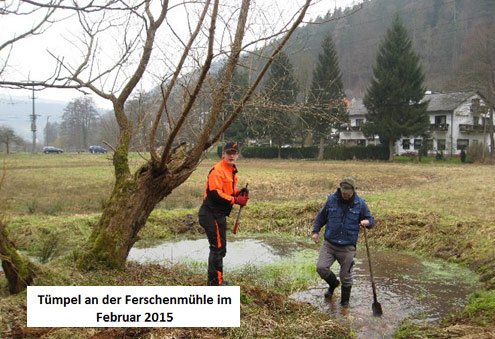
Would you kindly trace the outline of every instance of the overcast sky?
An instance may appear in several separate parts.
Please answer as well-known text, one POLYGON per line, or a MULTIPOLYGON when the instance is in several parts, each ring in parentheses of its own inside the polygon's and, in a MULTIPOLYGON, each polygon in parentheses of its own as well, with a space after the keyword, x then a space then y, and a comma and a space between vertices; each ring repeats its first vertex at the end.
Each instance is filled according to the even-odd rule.
MULTIPOLYGON (((67 49, 68 43, 60 38, 60 29, 49 29, 45 34, 20 41, 14 45, 9 62, 9 67, 3 74, 3 79, 25 80, 29 79, 38 80, 49 74, 55 64, 53 58, 47 53, 47 49, 59 52, 64 55, 69 55, 73 50, 67 49)), ((323 17, 330 8, 331 12, 336 7, 344 8, 362 2, 359 0, 314 0, 314 5, 309 9, 305 22, 315 18, 319 15, 323 17)), ((8 17, 3 17, 0 33, 0 44, 33 25, 32 20, 25 21, 17 16, 12 22, 8 17)), ((255 6, 271 6, 274 12, 281 12, 285 15, 293 15, 294 11, 305 1, 299 0, 255 0, 255 6)), ((83 94, 74 90, 62 90, 48 89, 35 93, 39 99, 56 100, 67 102, 83 94)), ((26 90, 8 90, 0 88, 0 96, 15 96, 29 98, 32 92, 26 90)), ((103 108, 111 108, 111 104, 105 100, 93 95, 97 105, 103 108)), ((0 58, 5 58, 5 50, 0 53, 0 58)), ((180 21, 184 19, 176 18, 180 21)))

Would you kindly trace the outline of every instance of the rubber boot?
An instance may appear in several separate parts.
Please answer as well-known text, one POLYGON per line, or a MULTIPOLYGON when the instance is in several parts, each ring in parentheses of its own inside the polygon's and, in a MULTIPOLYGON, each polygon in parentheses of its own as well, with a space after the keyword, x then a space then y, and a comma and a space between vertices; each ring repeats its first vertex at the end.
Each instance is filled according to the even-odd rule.
POLYGON ((341 301, 340 303, 342 307, 348 307, 349 305, 349 301, 351 293, 351 290, 352 286, 346 286, 342 285, 341 288, 341 301))
POLYGON ((333 272, 330 272, 330 276, 326 279, 324 280, 328 283, 329 287, 327 291, 325 292, 324 297, 327 298, 327 299, 332 297, 335 289, 336 288, 340 285, 340 281, 338 280, 333 272))

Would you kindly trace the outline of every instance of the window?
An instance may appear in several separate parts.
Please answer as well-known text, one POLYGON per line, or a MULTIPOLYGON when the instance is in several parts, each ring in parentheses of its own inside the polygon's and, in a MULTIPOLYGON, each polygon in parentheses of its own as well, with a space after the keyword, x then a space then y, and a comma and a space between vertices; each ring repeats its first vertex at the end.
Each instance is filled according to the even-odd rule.
POLYGON ((363 139, 358 139, 357 141, 357 145, 360 146, 365 146, 366 141, 363 139))
POLYGON ((479 126, 479 116, 473 116, 473 126, 479 126))
POLYGON ((356 127, 361 127, 363 124, 364 123, 364 119, 356 119, 355 122, 356 123, 356 127))
POLYGON ((419 150, 421 148, 422 140, 423 139, 414 139, 414 148, 415 150, 419 150))
POLYGON ((428 139, 426 140, 427 144, 427 150, 433 150, 433 139, 428 139))
POLYGON ((402 139, 402 148, 405 150, 409 150, 410 148, 410 139, 402 139))
POLYGON ((446 124, 446 116, 444 115, 440 116, 435 116, 435 125, 441 125, 446 124))
POLYGON ((437 150, 440 150, 445 151, 446 149, 446 139, 437 139, 437 150))
POLYGON ((469 145, 469 140, 467 139, 457 139, 457 150, 467 149, 467 148, 469 145))

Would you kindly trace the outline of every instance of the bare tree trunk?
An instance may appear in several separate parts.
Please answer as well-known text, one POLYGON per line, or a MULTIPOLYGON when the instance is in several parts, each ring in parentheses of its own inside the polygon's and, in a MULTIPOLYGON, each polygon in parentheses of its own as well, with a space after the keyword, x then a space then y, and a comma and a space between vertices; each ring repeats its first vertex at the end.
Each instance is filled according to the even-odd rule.
POLYGON ((0 218, 0 257, 2 262, 2 266, 8 282, 9 292, 12 294, 16 294, 24 290, 34 279, 36 275, 36 268, 34 264, 30 262, 28 258, 21 256, 13 243, 9 238, 7 229, 5 223, 0 218))
POLYGON ((389 161, 393 161, 394 153, 394 141, 390 140, 389 141, 389 161))
MULTIPOLYGON (((133 176, 127 169, 126 159, 117 155, 113 162, 121 162, 120 168, 124 169, 123 173, 119 173, 111 195, 97 224, 84 248, 75 252, 76 266, 80 269, 85 270, 96 269, 102 267, 121 269, 125 267, 126 260, 130 250, 139 238, 138 233, 144 226, 150 214, 158 203, 171 193, 173 189, 182 184, 191 174, 193 169, 183 169, 179 172, 172 173, 176 159, 172 158, 172 161, 168 164, 171 170, 163 171, 156 170, 157 164, 150 161, 143 166, 133 176)), ((114 167, 119 168, 119 163, 114 167)))
POLYGON ((318 156, 318 160, 323 160, 324 150, 324 136, 322 135, 320 135, 319 146, 318 156))

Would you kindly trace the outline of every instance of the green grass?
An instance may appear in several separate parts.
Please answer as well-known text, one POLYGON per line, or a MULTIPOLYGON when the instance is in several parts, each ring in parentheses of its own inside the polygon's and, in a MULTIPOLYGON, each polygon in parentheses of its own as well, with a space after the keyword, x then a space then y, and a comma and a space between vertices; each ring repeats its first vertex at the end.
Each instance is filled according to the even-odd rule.
MULTIPOLYGON (((310 250, 314 250, 305 239, 309 239, 314 218, 329 193, 333 192, 340 178, 351 175, 357 179, 358 193, 366 199, 377 220, 377 227, 368 234, 373 244, 440 258, 468 266, 480 275, 488 291, 474 296, 464 314, 454 321, 484 326, 493 325, 495 276, 495 224, 493 220, 495 209, 495 172, 491 166, 432 161, 419 164, 395 162, 321 161, 287 160, 242 160, 238 162, 240 187, 249 182, 250 202, 243 211, 240 230, 241 234, 269 234, 292 237, 310 250)), ((113 182, 113 169, 109 155, 72 154, 50 155, 17 154, 10 156, 0 155, 0 161, 5 160, 7 172, 0 196, 1 213, 6 219, 13 240, 22 251, 46 259, 45 275, 37 281, 41 284, 85 284, 85 279, 94 285, 147 284, 182 284, 186 276, 193 283, 203 284, 203 274, 198 275, 195 265, 180 267, 162 279, 163 270, 145 270, 150 276, 145 278, 137 272, 141 269, 131 265, 133 280, 127 281, 123 272, 97 272, 85 274, 72 270, 71 251, 85 242, 98 218, 105 200, 109 195, 113 182)), ((213 156, 202 162, 188 180, 163 201, 152 214, 140 234, 143 246, 167 239, 201 233, 201 229, 197 222, 197 209, 201 203, 207 174, 217 159, 213 156)), ((301 256, 297 260, 261 268, 248 268, 238 274, 240 281, 251 288, 271 291, 282 297, 315 281, 314 264, 301 256)), ((268 314, 270 310, 260 306, 269 295, 261 295, 259 291, 250 290, 244 296, 246 302, 256 300, 245 310, 243 328, 228 333, 234 337, 255 334, 257 314, 268 314)), ((319 314, 309 315, 306 310, 299 315, 295 309, 290 318, 281 321, 281 313, 271 320, 288 326, 286 330, 280 326, 270 332, 265 323, 258 326, 268 336, 303 337, 308 334, 305 330, 288 324, 302 316, 321 325, 329 320, 319 314)), ((441 333, 442 328, 434 329, 404 324, 397 337, 412 338, 441 333)), ((130 157, 131 168, 136 168, 145 160, 139 155, 133 153, 130 157)), ((229 221, 230 228, 234 222, 232 216, 229 221)), ((237 205, 231 215, 237 214, 237 205)))
POLYGON ((470 298, 468 306, 466 308, 466 313, 472 322, 484 326, 492 326, 495 322, 495 290, 488 291, 480 291, 473 294, 470 298))

